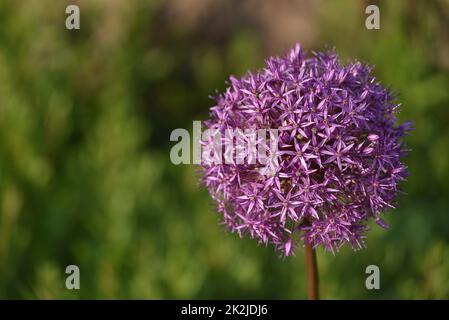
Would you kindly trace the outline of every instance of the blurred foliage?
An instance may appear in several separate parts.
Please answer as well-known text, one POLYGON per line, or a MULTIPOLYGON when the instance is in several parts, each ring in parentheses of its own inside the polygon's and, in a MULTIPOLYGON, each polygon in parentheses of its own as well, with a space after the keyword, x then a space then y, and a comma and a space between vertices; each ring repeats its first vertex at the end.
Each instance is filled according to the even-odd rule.
MULTIPOLYGON (((305 298, 305 277, 301 249, 294 258, 280 259, 274 250, 226 233, 213 209, 207 192, 199 187, 194 166, 174 166, 169 162, 170 132, 177 127, 191 128, 192 120, 205 119, 212 103, 208 96, 225 89, 225 81, 230 74, 240 75, 248 69, 259 69, 268 53, 282 54, 288 47, 273 48, 273 41, 262 31, 268 29, 237 1, 200 1, 176 15, 171 7, 180 1, 142 1, 75 1, 81 8, 81 31, 67 31, 64 26, 66 5, 71 2, 43 0, 25 1, 1 0, 0 9, 0 298, 78 299, 83 298, 291 298, 305 298), (81 290, 71 292, 65 288, 65 266, 77 264, 81 271, 81 290), (183 13, 199 12, 183 20, 183 13)), ((407 194, 399 200, 398 208, 388 217, 391 227, 388 232, 374 226, 367 240, 368 249, 354 253, 346 247, 337 256, 318 250, 322 294, 324 298, 378 299, 383 298, 449 298, 449 67, 448 58, 449 3, 445 1, 378 1, 381 11, 381 30, 365 30, 364 2, 338 1, 317 2, 313 12, 317 35, 305 50, 334 46, 344 59, 356 58, 373 64, 379 80, 395 89, 403 106, 400 119, 413 119, 416 129, 406 142, 413 151, 406 160, 412 175, 403 187, 407 194), (381 290, 368 291, 365 287, 365 267, 370 264, 379 265, 381 272, 381 290)), ((302 38, 291 39, 290 46, 302 38)), ((290 14, 299 7, 291 5, 290 14)))

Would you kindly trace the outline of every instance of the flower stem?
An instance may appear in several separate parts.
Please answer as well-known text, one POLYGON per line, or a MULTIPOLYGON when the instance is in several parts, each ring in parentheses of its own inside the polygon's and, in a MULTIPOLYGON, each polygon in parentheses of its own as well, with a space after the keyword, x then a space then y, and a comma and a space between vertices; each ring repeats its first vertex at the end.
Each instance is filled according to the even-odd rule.
POLYGON ((305 261, 307 278, 308 294, 308 300, 319 300, 319 284, 317 264, 316 253, 315 249, 313 249, 311 243, 305 243, 305 261))

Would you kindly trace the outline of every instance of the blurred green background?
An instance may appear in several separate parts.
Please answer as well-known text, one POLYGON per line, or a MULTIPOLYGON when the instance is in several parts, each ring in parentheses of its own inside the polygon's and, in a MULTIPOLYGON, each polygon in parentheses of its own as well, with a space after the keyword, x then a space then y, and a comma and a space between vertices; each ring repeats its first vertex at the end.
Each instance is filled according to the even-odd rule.
POLYGON ((381 30, 366 30, 365 23, 367 1, 150 0, 146 1, 93 0, 75 1, 31 0, 0 0, 0 298, 53 299, 114 298, 137 299, 190 298, 249 298, 302 299, 307 297, 302 250, 297 250, 296 257, 283 259, 274 250, 226 233, 206 191, 198 186, 198 177, 193 166, 175 166, 169 162, 170 132, 177 127, 191 129, 193 120, 205 120, 213 103, 208 96, 224 89, 226 77, 261 68, 267 55, 282 54, 297 41, 308 51, 334 45, 343 59, 356 58, 375 65, 375 73, 382 82, 396 91, 403 105, 400 119, 413 119, 416 129, 406 142, 413 151, 406 160, 412 174, 403 187, 407 194, 400 198, 398 208, 387 219, 391 226, 388 232, 374 226, 367 240, 368 249, 354 253, 346 246, 336 257, 320 249, 318 253, 322 297, 341 299, 432 299, 449 298, 449 1, 374 1, 380 6, 381 30), (76 3, 81 9, 81 30, 65 30, 65 6, 76 3), (79 265, 81 272, 81 290, 65 289, 65 267, 71 264, 79 265), (381 290, 365 289, 365 268, 371 264, 379 265, 381 273, 381 290))

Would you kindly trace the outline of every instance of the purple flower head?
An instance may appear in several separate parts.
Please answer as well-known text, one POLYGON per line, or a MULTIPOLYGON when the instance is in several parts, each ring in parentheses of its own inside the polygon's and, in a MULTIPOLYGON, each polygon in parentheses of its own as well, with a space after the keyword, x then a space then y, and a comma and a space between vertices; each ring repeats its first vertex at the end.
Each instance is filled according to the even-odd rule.
POLYGON ((341 65, 336 54, 332 52, 315 53, 310 57, 305 57, 298 43, 286 56, 269 58, 264 69, 256 73, 248 73, 240 79, 230 76, 230 85, 226 92, 218 96, 205 127, 224 133, 230 129, 278 129, 278 134, 276 154, 278 165, 270 174, 262 174, 258 163, 218 163, 202 162, 203 180, 230 230, 242 236, 248 235, 264 244, 272 243, 286 256, 291 255, 298 244, 306 242, 315 247, 321 245, 327 250, 335 252, 345 243, 350 243, 353 249, 363 248, 368 220, 372 218, 383 228, 389 227, 380 215, 394 206, 395 199, 399 191, 398 183, 406 178, 407 170, 400 158, 406 154, 401 137, 412 128, 409 122, 398 126, 396 116, 399 105, 394 103, 392 94, 372 76, 370 67, 358 62, 341 65))

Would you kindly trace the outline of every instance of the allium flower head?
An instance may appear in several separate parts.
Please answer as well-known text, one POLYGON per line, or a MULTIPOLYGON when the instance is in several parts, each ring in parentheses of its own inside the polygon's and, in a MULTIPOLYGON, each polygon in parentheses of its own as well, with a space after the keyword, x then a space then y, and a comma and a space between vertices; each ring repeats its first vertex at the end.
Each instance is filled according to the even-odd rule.
POLYGON ((230 230, 242 236, 248 235, 264 244, 272 243, 286 256, 291 255, 298 244, 306 242, 315 247, 322 245, 325 249, 334 252, 347 242, 355 249, 363 248, 368 220, 372 218, 383 228, 389 227, 380 216, 392 207, 399 190, 397 184, 407 176, 406 166, 400 161, 405 152, 401 138, 411 127, 409 121, 399 126, 395 115, 398 110, 391 93, 379 83, 371 73, 372 68, 359 62, 353 62, 343 66, 334 52, 315 53, 310 57, 305 57, 298 43, 286 56, 269 58, 264 69, 256 73, 248 73, 240 79, 230 76, 230 88, 216 98, 216 105, 211 108, 210 119, 205 123, 207 128, 219 130, 224 136, 227 129, 278 129, 277 152, 278 165, 271 175, 261 174, 259 164, 218 164, 202 162, 203 180, 230 230))

